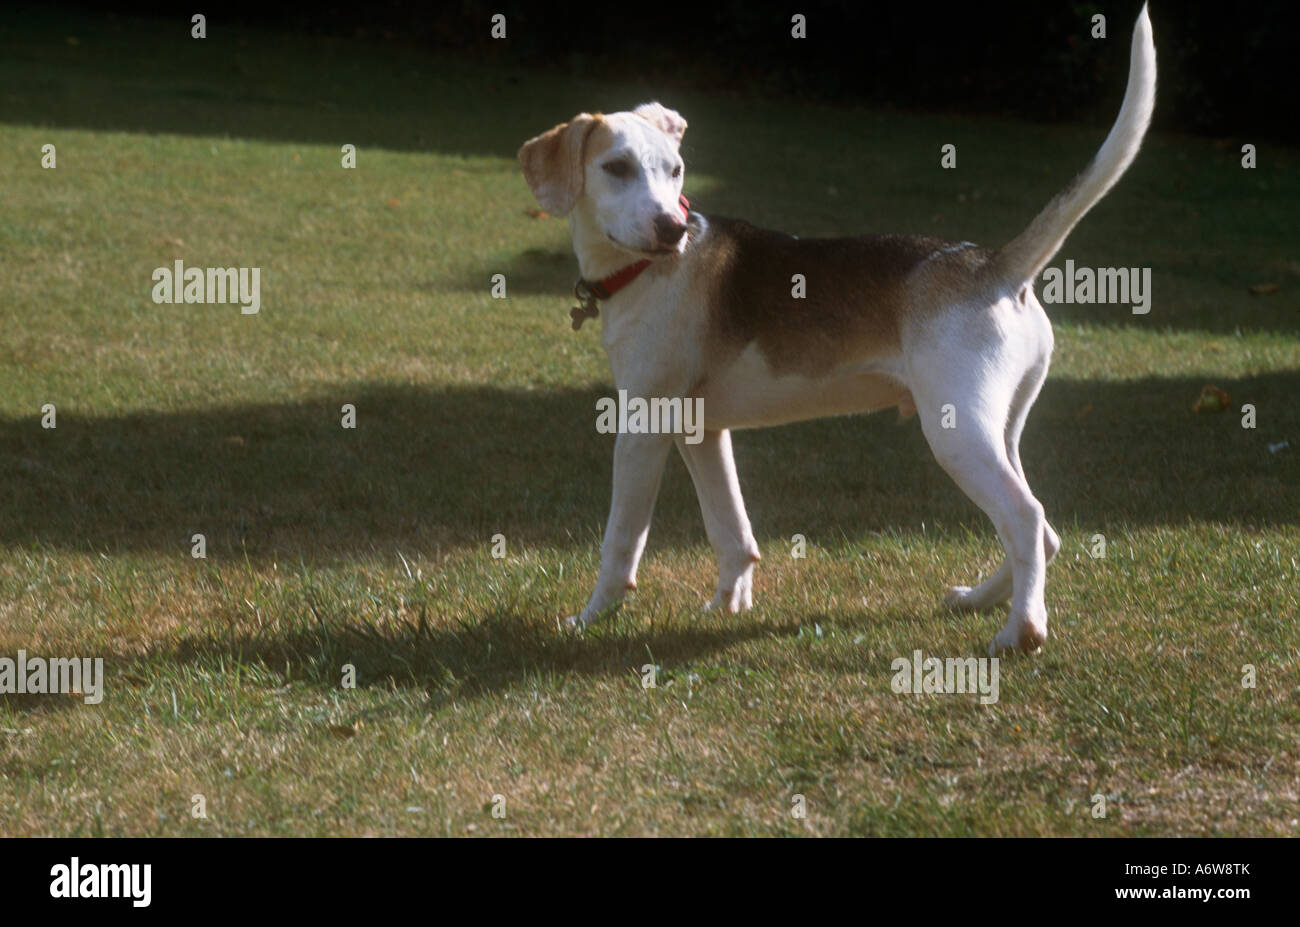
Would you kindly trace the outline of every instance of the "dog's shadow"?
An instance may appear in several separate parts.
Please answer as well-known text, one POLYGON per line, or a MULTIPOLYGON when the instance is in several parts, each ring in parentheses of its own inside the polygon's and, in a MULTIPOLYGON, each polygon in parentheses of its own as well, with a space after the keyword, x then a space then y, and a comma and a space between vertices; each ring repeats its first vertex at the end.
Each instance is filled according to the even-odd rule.
MULTIPOLYGON (((347 385, 311 401, 87 418, 60 411, 57 429, 45 430, 36 416, 0 421, 0 544, 100 551, 154 551, 189 557, 193 533, 205 533, 209 557, 347 559, 359 551, 427 551, 486 546, 500 532, 515 551, 534 545, 590 548, 606 516, 613 437, 595 432, 596 400, 613 389, 513 390, 476 386, 441 388, 347 385), (340 404, 355 404, 358 428, 340 428, 340 404)), ((1021 452, 1029 479, 1055 525, 1178 525, 1190 520, 1248 525, 1295 524, 1300 518, 1295 457, 1300 450, 1300 370, 1214 383, 1230 394, 1231 412, 1193 414, 1201 377, 1098 382, 1049 379, 1026 427, 1021 452), (1257 428, 1243 428, 1238 408, 1247 402, 1257 407, 1257 428)), ((760 541, 919 530, 922 526, 984 526, 985 520, 933 460, 915 419, 901 424, 888 412, 735 433, 735 454, 748 509, 760 541)), ((650 549, 704 541, 699 512, 685 469, 673 459, 656 510, 650 549)))
POLYGON ((292 678, 331 688, 341 685, 341 667, 352 666, 356 687, 424 691, 431 708, 450 702, 487 696, 532 679, 581 677, 614 679, 621 676, 631 685, 641 685, 648 666, 655 666, 657 685, 668 685, 688 667, 708 664, 716 656, 752 639, 797 636, 799 624, 754 620, 753 614, 729 616, 727 620, 660 628, 616 616, 601 627, 580 634, 562 630, 527 615, 496 610, 473 623, 435 625, 417 617, 381 631, 340 617, 323 617, 314 627, 306 626, 286 635, 194 636, 150 658, 182 663, 262 665, 292 678))
MULTIPOLYGON (((421 555, 471 548, 487 552, 494 534, 504 534, 513 553, 535 546, 595 551, 608 504, 611 438, 594 430, 596 390, 525 391, 482 387, 434 388, 348 385, 312 401, 90 418, 60 413, 57 430, 44 430, 36 417, 0 421, 0 541, 9 546, 115 553, 156 552, 189 561, 194 533, 206 534, 208 558, 349 565, 359 553, 421 555), (359 427, 340 428, 339 405, 356 404, 359 427)), ((1258 428, 1242 428, 1240 413, 1196 414, 1190 410, 1204 382, 1190 378, 1092 382, 1050 379, 1031 415, 1021 449, 1028 477, 1062 534, 1203 522, 1238 525, 1245 530, 1300 521, 1296 457, 1300 450, 1300 370, 1214 383, 1230 394, 1232 410, 1251 402, 1258 411, 1258 428)), ((890 414, 822 420, 735 435, 736 459, 759 543, 785 545, 793 534, 818 539, 974 529, 997 544, 986 520, 933 461, 915 420, 900 425, 890 414)), ((611 636, 564 637, 535 616, 489 615, 476 627, 406 627, 378 636, 341 616, 322 614, 316 628, 264 638, 197 637, 184 642, 173 655, 186 660, 227 653, 336 672, 345 661, 372 679, 402 676, 436 691, 499 687, 529 668, 596 675, 623 673, 653 657, 681 662, 704 658, 755 635, 793 633, 812 619, 795 615, 788 626, 737 618, 683 631, 616 630, 611 636)), ((682 464, 672 463, 657 506, 648 553, 705 543, 698 505, 682 464)))

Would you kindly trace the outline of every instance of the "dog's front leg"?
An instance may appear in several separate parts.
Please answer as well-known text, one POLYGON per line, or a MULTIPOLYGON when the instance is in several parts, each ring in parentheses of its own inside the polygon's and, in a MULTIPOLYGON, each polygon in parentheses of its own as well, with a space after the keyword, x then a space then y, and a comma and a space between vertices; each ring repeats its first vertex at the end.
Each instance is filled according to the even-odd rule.
POLYGON ((601 564, 597 583, 589 602, 580 615, 566 619, 570 627, 585 628, 617 605, 628 591, 635 588, 637 567, 647 539, 651 517, 672 438, 668 435, 624 433, 617 436, 614 453, 612 502, 601 550, 601 564))
POLYGON ((707 534, 718 558, 719 574, 717 591, 709 606, 731 613, 752 608, 752 577, 754 564, 760 559, 759 549, 753 537, 737 478, 729 430, 714 431, 704 430, 699 444, 690 444, 678 436, 676 443, 694 483, 704 519, 707 534))

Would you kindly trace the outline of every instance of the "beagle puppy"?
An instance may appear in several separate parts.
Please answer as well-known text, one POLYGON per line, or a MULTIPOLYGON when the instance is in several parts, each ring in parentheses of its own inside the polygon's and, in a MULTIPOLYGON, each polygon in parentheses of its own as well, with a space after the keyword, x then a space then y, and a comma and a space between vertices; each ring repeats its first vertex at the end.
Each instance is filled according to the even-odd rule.
POLYGON ((1151 24, 1144 6, 1133 33, 1127 89, 1116 121, 1093 161, 1008 244, 997 250, 936 238, 902 235, 806 240, 690 210, 682 196, 684 165, 678 150, 688 123, 679 114, 655 102, 616 114, 581 114, 524 143, 518 155, 525 179, 545 212, 567 218, 580 268, 574 326, 600 311, 601 337, 620 396, 701 403, 704 428, 692 441, 668 428, 628 427, 622 415, 614 450, 612 500, 594 592, 570 625, 581 629, 611 611, 634 586, 666 457, 675 443, 696 487, 707 533, 719 561, 718 585, 711 606, 731 612, 751 608, 753 566, 761 558, 741 496, 732 451, 731 430, 892 408, 917 415, 935 458, 993 522, 1007 554, 1001 568, 975 587, 953 586, 945 599, 951 606, 972 610, 1010 601, 1009 618, 990 644, 990 653, 1038 650, 1046 640, 1045 571, 1061 544, 1025 479, 1018 447, 1025 420, 1048 372, 1054 334, 1032 284, 1081 217, 1106 194, 1135 159, 1154 107, 1156 70, 1151 24))

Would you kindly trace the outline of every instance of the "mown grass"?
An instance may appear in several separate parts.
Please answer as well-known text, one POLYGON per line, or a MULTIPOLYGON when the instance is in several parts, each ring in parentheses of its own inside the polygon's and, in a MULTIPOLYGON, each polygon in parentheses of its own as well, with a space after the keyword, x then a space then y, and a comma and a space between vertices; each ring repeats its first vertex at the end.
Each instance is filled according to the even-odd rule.
MULTIPOLYGON (((555 628, 589 593, 608 496, 609 438, 594 433, 594 400, 611 386, 596 337, 567 329, 572 262, 563 224, 536 220, 512 155, 518 142, 578 110, 622 109, 659 91, 443 61, 410 50, 236 32, 193 44, 160 24, 123 20, 61 22, 24 11, 0 28, 0 293, 0 653, 105 656, 108 693, 98 707, 67 697, 0 697, 0 832, 7 834, 1283 834, 1297 829, 1300 339, 1296 337, 1297 152, 1263 147, 1258 170, 1241 170, 1237 141, 1153 136, 1131 173, 1082 225, 1062 254, 1085 266, 1152 266, 1155 292, 1150 316, 1119 307, 1056 307, 1057 361, 1024 438, 1026 468, 1066 546, 1048 575, 1052 637, 1041 657, 1003 661, 1000 702, 891 692, 894 657, 979 655, 1004 615, 950 615, 938 605, 943 589, 994 567, 1000 554, 990 526, 931 460, 915 422, 850 417, 736 435, 742 482, 763 550, 752 614, 702 614, 715 574, 683 467, 670 464, 638 592, 615 620, 576 639, 555 628), (180 258, 188 265, 263 267, 261 314, 242 317, 236 307, 153 305, 151 272, 180 258), (1258 428, 1190 409, 1206 382, 1257 408, 1258 428), (507 274, 509 300, 490 298, 491 274, 507 274), (340 169, 341 144, 358 145, 358 169, 340 169), (341 404, 357 406, 358 429, 340 428, 341 404), (40 428, 42 404, 57 405, 58 429, 40 428), (208 537, 207 560, 189 556, 194 532, 208 537), (44 143, 57 145, 58 168, 39 168, 44 143), (808 558, 790 557, 792 534, 808 537, 808 558), (640 685, 644 665, 659 666, 657 689, 640 685), (807 797, 808 819, 791 817, 793 794, 807 797), (1097 533, 1109 542, 1104 560, 1087 551, 1097 533), (1258 686, 1242 688, 1242 665, 1257 667, 1258 686), (344 664, 356 667, 357 688, 340 687, 344 664), (1252 297, 1247 286, 1270 281, 1279 293, 1252 297), (496 533, 508 539, 504 560, 489 554, 496 533), (1108 796, 1106 818, 1092 817, 1095 794, 1108 796)), ((916 230, 996 244, 1011 237, 1097 147, 1098 129, 792 106, 683 94, 689 196, 704 213, 735 214, 801 234, 916 230), (959 169, 939 170, 938 147, 958 144, 959 169)))

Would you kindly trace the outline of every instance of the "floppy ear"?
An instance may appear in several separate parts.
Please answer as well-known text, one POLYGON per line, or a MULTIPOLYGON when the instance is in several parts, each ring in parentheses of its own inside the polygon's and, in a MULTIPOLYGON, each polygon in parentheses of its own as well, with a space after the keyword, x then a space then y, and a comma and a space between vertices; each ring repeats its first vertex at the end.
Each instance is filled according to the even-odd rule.
POLYGON ((572 119, 528 141, 519 149, 518 156, 525 178, 538 202, 546 212, 561 217, 569 214, 582 192, 584 172, 584 152, 586 139, 597 122, 597 117, 583 112, 572 119))
POLYGON ((668 135, 679 147, 687 127, 687 121, 677 112, 667 108, 656 102, 651 102, 640 105, 633 110, 634 114, 645 119, 668 135))

